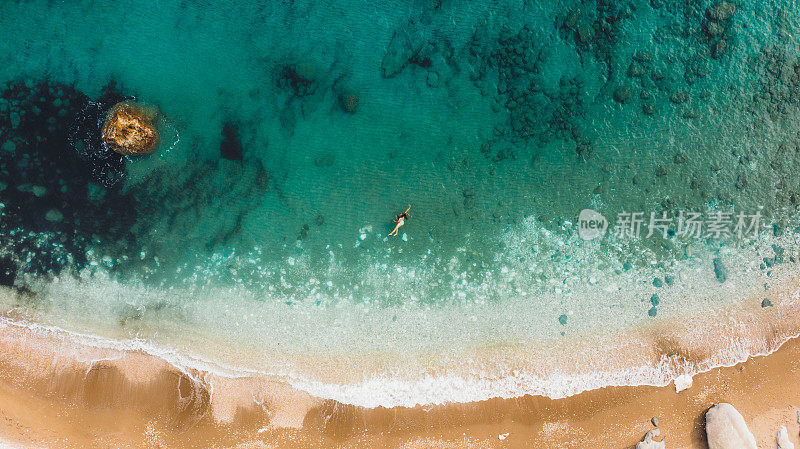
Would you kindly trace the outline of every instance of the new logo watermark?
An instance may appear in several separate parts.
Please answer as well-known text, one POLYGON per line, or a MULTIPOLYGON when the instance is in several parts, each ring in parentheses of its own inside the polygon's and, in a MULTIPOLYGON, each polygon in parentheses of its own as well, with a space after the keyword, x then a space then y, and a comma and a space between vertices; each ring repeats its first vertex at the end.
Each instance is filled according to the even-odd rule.
MULTIPOLYGON (((633 238, 651 238, 655 234, 660 234, 663 238, 674 237, 714 238, 719 239, 734 237, 741 239, 758 237, 761 226, 762 213, 749 214, 742 212, 711 211, 705 214, 700 212, 679 211, 676 217, 666 212, 656 213, 634 212, 623 211, 618 213, 611 234, 614 239, 633 238)), ((585 209, 580 212, 578 219, 578 232, 580 237, 587 241, 603 237, 609 227, 609 221, 600 213, 592 209, 585 209)))
POLYGON ((603 215, 596 211, 591 209, 585 209, 580 212, 578 219, 578 230, 581 238, 587 241, 604 236, 608 227, 608 220, 603 215))

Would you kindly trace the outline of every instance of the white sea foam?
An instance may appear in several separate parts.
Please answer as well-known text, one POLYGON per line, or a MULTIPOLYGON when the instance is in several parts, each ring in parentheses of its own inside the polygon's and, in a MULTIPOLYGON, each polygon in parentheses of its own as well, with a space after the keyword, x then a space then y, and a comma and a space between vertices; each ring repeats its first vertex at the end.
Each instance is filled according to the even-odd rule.
MULTIPOLYGON (((66 336, 76 343, 117 351, 142 351, 166 360, 186 372, 191 368, 229 377, 277 376, 296 388, 318 397, 333 399, 345 403, 371 407, 409 406, 451 402, 479 401, 494 397, 518 397, 526 394, 560 398, 597 388, 618 385, 645 385, 664 386, 673 381, 719 366, 729 366, 745 360, 750 356, 764 354, 774 350, 794 335, 786 334, 776 341, 764 341, 756 337, 753 327, 760 323, 752 322, 751 326, 722 328, 723 332, 742 332, 741 338, 734 338, 731 345, 715 347, 710 358, 693 362, 666 357, 651 357, 646 340, 637 341, 635 331, 628 342, 598 339, 593 347, 572 347, 508 348, 484 354, 474 353, 471 360, 447 360, 435 374, 409 367, 406 371, 396 366, 383 372, 354 377, 349 363, 334 363, 342 372, 339 380, 320 378, 315 372, 284 365, 283 370, 277 365, 268 370, 254 368, 245 364, 231 364, 216 360, 208 352, 199 353, 185 346, 177 347, 151 339, 119 339, 65 330, 54 326, 3 319, 3 326, 25 326, 34 330, 40 329, 66 336), (532 357, 527 352, 544 351, 543 357, 532 357), (563 361, 578 360, 579 367, 563 361), (592 366, 590 361, 602 359, 602 363, 592 366)), ((430 355, 418 354, 415 362, 428 366, 437 366, 441 361, 424 359, 430 355)), ((796 305, 792 300, 778 305, 784 314, 793 311, 796 305)), ((711 332, 710 328, 698 331, 698 336, 711 332)))

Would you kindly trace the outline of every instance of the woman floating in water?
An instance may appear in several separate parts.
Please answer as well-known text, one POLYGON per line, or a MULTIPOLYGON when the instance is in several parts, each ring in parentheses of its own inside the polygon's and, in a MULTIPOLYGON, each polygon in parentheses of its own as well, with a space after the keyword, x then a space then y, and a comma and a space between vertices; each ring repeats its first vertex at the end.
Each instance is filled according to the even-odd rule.
POLYGON ((407 210, 404 212, 398 215, 396 219, 392 220, 397 223, 393 230, 387 235, 392 236, 396 236, 400 227, 404 225, 404 221, 408 218, 407 214, 411 207, 412 206, 408 206, 407 210))

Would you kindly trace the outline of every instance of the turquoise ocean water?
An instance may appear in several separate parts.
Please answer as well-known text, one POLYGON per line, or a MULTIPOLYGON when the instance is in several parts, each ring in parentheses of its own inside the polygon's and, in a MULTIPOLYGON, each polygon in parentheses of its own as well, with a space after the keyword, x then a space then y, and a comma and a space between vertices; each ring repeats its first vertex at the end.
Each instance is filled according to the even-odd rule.
POLYGON ((0 3, 0 281, 18 294, 4 293, 1 309, 11 318, 123 342, 140 342, 238 373, 273 373, 314 394, 363 405, 406 405, 537 393, 558 397, 609 384, 669 382, 672 378, 769 350, 797 329, 790 326, 765 338, 763 330, 777 327, 774 310, 794 303, 790 284, 797 278, 800 189, 800 13, 793 2, 623 1, 260 1, 222 2, 159 0, 133 2, 8 0, 0 3), (154 155, 123 159, 96 140, 105 111, 124 97, 160 108, 162 141, 154 155), (705 349, 688 357, 651 343, 676 324, 689 342, 705 349), (581 238, 579 215, 586 208, 605 216, 606 232, 592 240, 581 238), (410 218, 397 237, 388 237, 394 216, 411 204, 410 218), (686 227, 691 215, 700 228, 686 227))

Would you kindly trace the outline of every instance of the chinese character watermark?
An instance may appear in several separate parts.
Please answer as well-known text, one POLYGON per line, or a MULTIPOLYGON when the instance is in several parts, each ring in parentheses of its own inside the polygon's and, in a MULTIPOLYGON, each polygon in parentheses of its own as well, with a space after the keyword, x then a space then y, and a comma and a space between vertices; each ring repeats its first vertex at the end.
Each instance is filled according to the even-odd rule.
MULTIPOLYGON (((724 239, 734 237, 741 239, 759 237, 762 215, 758 212, 751 214, 740 212, 713 211, 705 214, 691 211, 679 211, 676 217, 666 212, 658 213, 654 212, 624 211, 618 213, 611 234, 616 239, 629 239, 650 238, 656 234, 664 238, 673 237, 724 239)), ((585 209, 580 212, 578 219, 578 231, 581 238, 588 241, 604 236, 610 225, 608 220, 600 213, 591 209, 585 209)))

